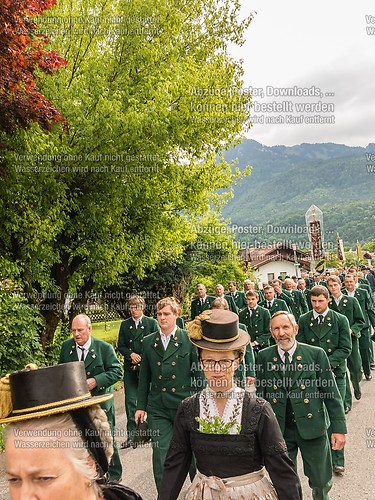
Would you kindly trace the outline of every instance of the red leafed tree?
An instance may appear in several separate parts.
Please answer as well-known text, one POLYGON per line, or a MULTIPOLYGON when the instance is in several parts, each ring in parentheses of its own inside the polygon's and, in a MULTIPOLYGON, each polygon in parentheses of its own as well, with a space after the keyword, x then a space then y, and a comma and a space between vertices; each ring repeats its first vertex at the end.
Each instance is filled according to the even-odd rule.
POLYGON ((52 7, 57 0, 1 0, 0 5, 0 130, 10 134, 16 127, 26 127, 33 122, 37 122, 43 129, 50 130, 54 124, 65 121, 59 111, 43 95, 38 88, 37 70, 53 75, 59 67, 64 66, 67 62, 55 51, 44 50, 48 39, 38 33, 36 24, 33 17, 52 7))

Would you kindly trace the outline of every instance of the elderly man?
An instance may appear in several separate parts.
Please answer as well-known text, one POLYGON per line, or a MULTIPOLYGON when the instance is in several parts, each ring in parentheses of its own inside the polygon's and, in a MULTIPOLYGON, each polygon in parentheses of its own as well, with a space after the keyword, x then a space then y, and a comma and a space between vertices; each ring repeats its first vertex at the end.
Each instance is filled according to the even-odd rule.
POLYGON ((148 317, 144 315, 145 303, 143 297, 135 295, 129 298, 128 305, 131 317, 122 321, 119 332, 118 341, 118 350, 124 357, 124 379, 125 401, 125 407, 127 419, 127 440, 121 444, 121 448, 127 448, 132 446, 136 428, 134 417, 136 409, 136 402, 141 358, 143 342, 143 337, 159 330, 157 321, 153 318, 148 317))
MULTIPOLYGON (((99 339, 92 337, 92 327, 90 318, 84 314, 79 314, 73 318, 71 327, 73 338, 63 342, 60 354, 59 363, 65 363, 75 361, 84 361, 87 379, 87 386, 92 395, 95 396, 113 392, 113 385, 117 382, 122 379, 123 374, 120 362, 117 358, 113 347, 108 343, 99 339)), ((111 460, 108 471, 110 479, 114 481, 121 481, 122 469, 117 446, 116 439, 114 439, 114 453, 111 460)), ((100 405, 106 413, 113 435, 115 432, 115 413, 114 398, 100 405)))
MULTIPOLYGON (((158 491, 160 484, 165 460, 172 435, 174 419, 180 402, 202 388, 202 377, 198 364, 197 350, 189 340, 186 330, 177 327, 176 322, 179 311, 179 306, 173 298, 169 297, 160 300, 157 304, 157 315, 160 331, 149 335, 144 339, 137 399, 137 410, 135 414, 135 422, 144 420, 146 410, 148 417, 148 425, 151 430, 151 437, 153 445, 153 452, 152 457, 154 478, 158 491)), ((194 475, 193 469, 190 477, 194 475)))
POLYGON ((191 305, 191 319, 193 320, 205 310, 211 309, 211 305, 215 298, 207 295, 206 288, 204 284, 201 283, 196 286, 197 297, 192 300, 191 305))
POLYGON ((308 478, 314 500, 329 500, 328 492, 332 487, 332 467, 330 447, 334 450, 341 450, 345 443, 346 424, 343 404, 326 354, 323 349, 297 342, 298 325, 292 314, 281 311, 275 313, 271 320, 271 333, 277 344, 259 352, 256 368, 257 386, 257 394, 270 402, 277 418, 287 446, 289 456, 296 465, 298 448, 301 453, 304 466, 304 472, 308 478), (332 430, 330 444, 327 434, 327 412, 330 420, 332 430))
POLYGON ((224 288, 222 284, 217 284, 215 288, 216 298, 223 298, 227 301, 228 307, 229 310, 238 314, 238 310, 232 296, 230 295, 225 294, 224 288))

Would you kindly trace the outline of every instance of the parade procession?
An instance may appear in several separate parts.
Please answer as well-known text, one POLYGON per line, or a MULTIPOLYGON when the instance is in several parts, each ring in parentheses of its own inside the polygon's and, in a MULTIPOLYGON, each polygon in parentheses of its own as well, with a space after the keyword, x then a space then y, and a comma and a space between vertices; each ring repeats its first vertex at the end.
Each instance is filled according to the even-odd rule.
POLYGON ((373 0, 347 4, 341 0, 92 0, 0 0, 0 500, 375 500, 375 130, 375 5, 373 0))

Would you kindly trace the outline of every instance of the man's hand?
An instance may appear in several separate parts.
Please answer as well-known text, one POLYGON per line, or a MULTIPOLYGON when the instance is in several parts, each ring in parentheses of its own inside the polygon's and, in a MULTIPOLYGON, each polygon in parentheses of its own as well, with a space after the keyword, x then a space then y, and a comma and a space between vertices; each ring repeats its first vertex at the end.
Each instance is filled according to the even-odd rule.
POLYGON ((340 450, 344 448, 346 440, 346 438, 345 434, 337 433, 332 433, 331 438, 331 442, 332 450, 340 450))
POLYGON ((132 361, 133 364, 137 364, 141 362, 141 356, 138 354, 134 352, 133 351, 130 355, 130 357, 132 361))
POLYGON ((137 425, 139 420, 142 424, 144 422, 145 418, 145 414, 146 412, 142 410, 137 410, 135 413, 135 422, 137 425))
POLYGON ((94 378, 91 378, 87 379, 87 384, 89 391, 93 390, 97 385, 96 379, 94 378))

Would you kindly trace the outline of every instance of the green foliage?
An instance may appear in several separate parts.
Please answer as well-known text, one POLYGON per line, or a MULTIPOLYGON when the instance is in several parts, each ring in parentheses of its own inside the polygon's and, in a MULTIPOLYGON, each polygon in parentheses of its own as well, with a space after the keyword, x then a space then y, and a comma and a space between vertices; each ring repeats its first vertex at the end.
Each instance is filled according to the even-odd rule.
MULTIPOLYGON (((225 423, 222 418, 218 416, 215 416, 208 419, 204 419, 199 417, 195 417, 195 419, 200 425, 199 430, 201 433, 212 434, 228 434, 232 426, 236 424, 236 420, 230 421, 225 423)), ((237 426, 237 433, 240 433, 242 427, 239 423, 237 426)))
POLYGON ((31 362, 41 365, 45 363, 45 360, 38 333, 41 325, 41 320, 38 312, 28 305, 26 300, 19 293, 9 290, 4 289, 0 287, 0 375, 19 370, 24 368, 26 364, 31 362))
POLYGON ((52 79, 41 78, 41 90, 62 113, 70 125, 66 133, 56 130, 46 136, 36 125, 28 132, 18 130, 5 154, 6 171, 0 178, 0 250, 7 262, 16 265, 29 300, 39 308, 44 318, 43 346, 51 349, 55 330, 63 313, 67 293, 80 294, 83 289, 98 290, 121 283, 125 274, 139 280, 159 264, 178 261, 185 248, 194 238, 190 231, 192 218, 202 216, 211 205, 218 207, 231 196, 231 184, 241 176, 233 164, 216 160, 220 152, 239 142, 249 123, 248 108, 251 97, 238 91, 242 86, 242 66, 227 54, 228 43, 241 45, 250 20, 238 21, 240 6, 238 0, 194 0, 187 2, 176 0, 139 0, 129 1, 60 0, 52 12, 39 20, 39 25, 51 39, 50 47, 60 52, 69 64, 52 79), (205 95, 200 89, 220 89, 220 95, 205 95))

